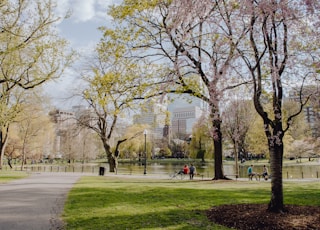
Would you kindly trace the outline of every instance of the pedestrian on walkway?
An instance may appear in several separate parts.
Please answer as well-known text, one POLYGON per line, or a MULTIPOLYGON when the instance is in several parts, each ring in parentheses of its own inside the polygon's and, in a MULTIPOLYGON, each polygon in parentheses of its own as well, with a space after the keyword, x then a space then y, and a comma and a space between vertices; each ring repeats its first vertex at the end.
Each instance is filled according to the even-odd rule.
POLYGON ((263 166, 263 171, 262 175, 265 180, 268 180, 268 167, 267 169, 266 165, 263 166))
POLYGON ((190 181, 191 180, 192 180, 196 172, 196 168, 192 163, 189 168, 190 181))

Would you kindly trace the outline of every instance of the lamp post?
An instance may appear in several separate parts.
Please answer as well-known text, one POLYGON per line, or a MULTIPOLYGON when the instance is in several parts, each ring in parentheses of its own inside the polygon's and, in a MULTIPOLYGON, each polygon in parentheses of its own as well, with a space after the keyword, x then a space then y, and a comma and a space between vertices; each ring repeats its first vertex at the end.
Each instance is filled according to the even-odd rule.
POLYGON ((145 142, 144 153, 144 174, 146 174, 146 171, 147 157, 146 142, 147 130, 144 130, 144 134, 143 132, 145 138, 145 142))

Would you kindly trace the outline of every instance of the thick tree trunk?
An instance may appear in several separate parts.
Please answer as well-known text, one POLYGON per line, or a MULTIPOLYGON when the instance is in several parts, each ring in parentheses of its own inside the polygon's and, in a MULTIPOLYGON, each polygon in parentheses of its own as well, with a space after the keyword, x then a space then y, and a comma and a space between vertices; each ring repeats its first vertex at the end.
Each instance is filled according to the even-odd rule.
POLYGON ((268 206, 268 210, 272 212, 283 212, 285 211, 283 199, 283 185, 282 174, 283 145, 282 139, 277 138, 272 141, 270 147, 269 145, 270 159, 271 181, 271 199, 268 206))
POLYGON ((109 168, 109 172, 116 172, 116 166, 117 164, 116 159, 111 155, 113 154, 109 154, 108 156, 109 168))
MULTIPOLYGON (((280 213, 286 211, 284 206, 283 195, 283 181, 282 177, 283 159, 283 139, 284 135, 282 127, 281 119, 277 119, 273 124, 274 124, 272 132, 273 133, 266 131, 266 135, 268 139, 268 143, 270 156, 270 160, 271 182, 271 199, 268 206, 268 211, 273 212, 280 213)), ((280 115, 277 117, 281 117, 280 115)))
POLYGON ((219 140, 214 140, 214 168, 215 174, 213 179, 215 180, 222 179, 226 179, 223 172, 222 155, 222 143, 221 139, 219 140))
POLYGON ((5 153, 5 149, 7 142, 9 129, 9 125, 5 126, 3 126, 0 130, 0 169, 2 169, 3 162, 3 158, 5 153))
POLYGON ((114 157, 110 149, 110 147, 108 143, 102 138, 104 149, 108 160, 109 166, 109 172, 115 172, 115 168, 116 164, 114 157))
POLYGON ((213 140, 214 138, 214 168, 215 174, 213 180, 226 179, 225 175, 224 177, 223 168, 222 157, 223 153, 222 144, 222 135, 220 127, 221 122, 220 119, 215 119, 213 122, 214 135, 213 140))

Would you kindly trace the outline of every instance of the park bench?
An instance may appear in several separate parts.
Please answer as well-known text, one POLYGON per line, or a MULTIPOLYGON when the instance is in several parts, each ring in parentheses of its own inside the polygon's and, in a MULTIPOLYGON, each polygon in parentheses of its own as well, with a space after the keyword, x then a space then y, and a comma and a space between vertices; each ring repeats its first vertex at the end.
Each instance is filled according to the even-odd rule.
MULTIPOLYGON (((260 178, 264 176, 263 175, 262 173, 253 173, 249 175, 248 174, 249 180, 253 180, 252 179, 254 176, 258 182, 258 179, 260 182, 260 178)), ((266 180, 267 180, 272 177, 269 175, 268 175, 263 178, 266 180)))
POLYGON ((187 174, 184 174, 182 170, 178 171, 174 171, 173 173, 169 174, 169 177, 172 179, 176 179, 174 178, 178 179, 178 178, 182 180, 183 179, 185 178, 187 174))
POLYGON ((254 176, 258 182, 258 177, 260 181, 261 174, 253 172, 254 173, 249 174, 248 176, 249 180, 252 180, 254 176))

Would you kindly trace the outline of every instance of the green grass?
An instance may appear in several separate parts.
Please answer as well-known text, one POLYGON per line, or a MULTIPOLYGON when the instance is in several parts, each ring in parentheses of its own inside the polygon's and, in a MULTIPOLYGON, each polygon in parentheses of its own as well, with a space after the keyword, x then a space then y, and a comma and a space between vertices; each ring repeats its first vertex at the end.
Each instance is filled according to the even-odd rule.
MULTIPOLYGON (((161 180, 126 178, 104 177, 82 177, 70 192, 65 207, 63 217, 67 224, 67 229, 114 229, 112 230, 121 229, 167 229, 171 230, 202 229, 228 229, 210 222, 206 219, 206 212, 210 207, 224 204, 247 203, 260 203, 267 204, 270 199, 270 182, 243 181, 230 181, 224 182, 202 181, 183 181, 161 180)), ((320 187, 319 182, 285 182, 284 187, 285 204, 312 205, 320 206, 320 187)))
POLYGON ((0 184, 6 183, 13 180, 24 178, 28 176, 29 175, 25 172, 21 171, 0 171, 0 184))

